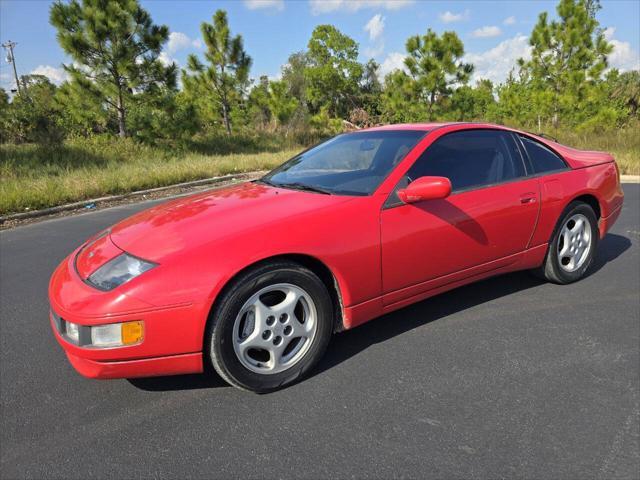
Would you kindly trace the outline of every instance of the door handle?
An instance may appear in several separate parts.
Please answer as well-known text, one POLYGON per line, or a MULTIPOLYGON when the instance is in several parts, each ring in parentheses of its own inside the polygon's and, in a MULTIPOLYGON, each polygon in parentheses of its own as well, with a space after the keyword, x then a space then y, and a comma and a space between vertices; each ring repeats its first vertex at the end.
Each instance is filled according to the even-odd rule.
POLYGON ((521 194, 520 200, 521 204, 528 204, 535 203, 537 199, 537 197, 535 193, 527 193, 522 195, 521 194))

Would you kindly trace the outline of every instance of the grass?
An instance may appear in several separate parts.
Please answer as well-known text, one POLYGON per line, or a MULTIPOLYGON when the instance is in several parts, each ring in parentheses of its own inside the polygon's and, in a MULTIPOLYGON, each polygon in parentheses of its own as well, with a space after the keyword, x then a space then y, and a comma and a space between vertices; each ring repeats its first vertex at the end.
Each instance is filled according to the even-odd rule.
POLYGON ((246 147, 242 153, 199 153, 195 147, 175 149, 145 146, 130 140, 119 140, 99 138, 70 140, 59 146, 29 145, 0 145, 0 215, 42 208, 106 195, 123 193, 227 174, 270 169, 282 163, 299 151, 302 147, 271 148, 264 152, 255 152, 253 147, 246 147))
MULTIPOLYGON (((20 145, 0 144, 0 215, 48 207, 113 194, 117 194, 227 174, 270 169, 282 163, 303 148, 300 143, 316 142, 317 138, 296 138, 284 139, 280 136, 262 135, 236 135, 232 137, 197 137, 187 144, 178 145, 148 146, 129 139, 122 140, 104 136, 66 140, 62 145, 42 145, 30 144, 20 145)), ((636 125, 601 134, 591 134, 559 131, 556 135, 560 142, 576 148, 607 151, 614 155, 623 174, 640 174, 640 136, 636 125)))
POLYGON ((557 137, 560 142, 575 148, 589 150, 597 150, 609 152, 614 156, 622 174, 635 175, 640 175, 640 124, 636 124, 630 126, 603 133, 579 133, 568 131, 564 132, 562 131, 558 132, 557 137))

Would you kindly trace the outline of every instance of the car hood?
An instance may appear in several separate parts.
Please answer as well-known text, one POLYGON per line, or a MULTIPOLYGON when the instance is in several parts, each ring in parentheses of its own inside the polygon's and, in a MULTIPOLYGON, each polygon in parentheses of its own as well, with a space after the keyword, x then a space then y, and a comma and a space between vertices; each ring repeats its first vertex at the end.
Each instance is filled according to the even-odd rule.
POLYGON ((231 239, 240 234, 258 230, 271 224, 292 221, 297 216, 312 213, 320 209, 331 208, 354 198, 272 187, 262 184, 249 182, 221 189, 201 193, 171 201, 141 212, 115 225, 111 230, 111 239, 117 247, 136 256, 152 261, 161 262, 169 256, 212 242, 227 238, 231 239))

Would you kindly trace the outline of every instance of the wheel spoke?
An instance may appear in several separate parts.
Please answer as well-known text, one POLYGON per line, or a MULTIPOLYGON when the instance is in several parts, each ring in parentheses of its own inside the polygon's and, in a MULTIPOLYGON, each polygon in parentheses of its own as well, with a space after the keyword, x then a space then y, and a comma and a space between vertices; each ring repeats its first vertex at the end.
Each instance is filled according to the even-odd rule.
POLYGON ((283 301, 273 307, 273 310, 279 313, 284 313, 292 315, 295 308, 297 304, 301 297, 300 293, 292 289, 287 292, 285 297, 283 301))
POLYGON ((253 308, 255 313, 256 325, 258 329, 264 329, 266 322, 267 318, 272 314, 270 308, 266 305, 258 298, 253 304, 253 308))
POLYGON ((562 243, 562 247, 558 253, 559 257, 567 256, 566 255, 570 248, 570 239, 568 235, 568 234, 564 235, 563 234, 562 243))
POLYGON ((260 332, 258 329, 255 329, 249 336, 238 343, 237 347, 241 355, 245 355, 247 350, 251 348, 260 348, 263 346, 261 341, 260 332))
POLYGON ((584 220, 580 218, 578 219, 576 219, 575 222, 574 226, 571 230, 578 234, 582 233, 584 230, 584 220))
POLYGON ((313 330, 313 326, 308 322, 302 323, 295 317, 291 319, 290 325, 292 326, 293 330, 292 334, 290 336, 294 338, 299 337, 307 338, 313 330))
POLYGON ((269 367, 272 370, 276 369, 282 365, 282 355, 285 349, 288 342, 283 341, 279 346, 272 345, 269 349, 270 358, 269 367))

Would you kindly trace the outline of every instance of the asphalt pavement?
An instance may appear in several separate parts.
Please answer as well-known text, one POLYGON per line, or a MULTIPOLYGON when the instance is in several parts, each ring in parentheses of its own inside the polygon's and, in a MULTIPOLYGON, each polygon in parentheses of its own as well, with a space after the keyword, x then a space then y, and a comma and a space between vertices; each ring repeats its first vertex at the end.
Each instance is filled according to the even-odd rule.
POLYGON ((1 478, 365 478, 640 478, 640 185, 626 185, 626 206, 611 233, 601 242, 596 263, 587 279, 568 286, 547 285, 525 273, 510 274, 464 287, 380 318, 358 328, 335 336, 325 358, 309 379, 282 391, 262 396, 231 389, 220 378, 196 375, 136 380, 89 381, 75 373, 51 333, 48 320, 47 283, 56 265, 86 237, 151 203, 123 206, 81 215, 44 221, 0 233, 0 472, 1 478))

